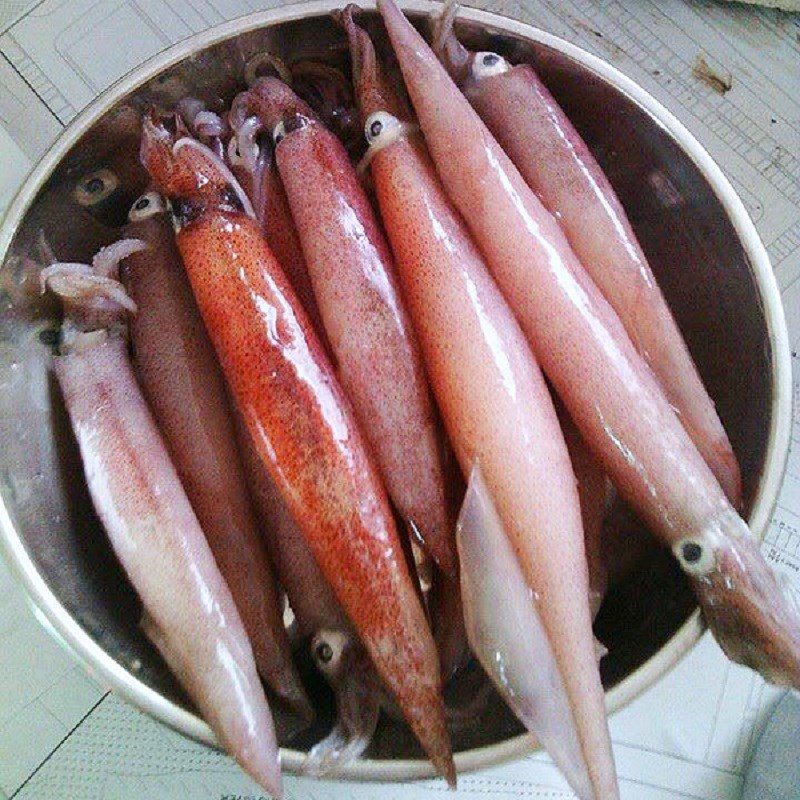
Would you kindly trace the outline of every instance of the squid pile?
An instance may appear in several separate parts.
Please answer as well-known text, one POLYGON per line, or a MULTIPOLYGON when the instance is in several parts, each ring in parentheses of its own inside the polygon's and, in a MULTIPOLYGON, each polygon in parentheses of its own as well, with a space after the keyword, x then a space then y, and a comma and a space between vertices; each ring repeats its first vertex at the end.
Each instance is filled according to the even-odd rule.
POLYGON ((142 627, 225 748, 269 794, 282 796, 275 713, 291 717, 294 730, 308 729, 318 712, 305 675, 312 668, 331 690, 336 719, 307 754, 305 773, 330 776, 368 751, 382 714, 406 723, 438 773, 453 787, 457 778, 451 738, 466 713, 445 703, 445 686, 470 664, 551 756, 580 800, 615 800, 619 792, 598 664, 608 651, 595 639, 593 624, 606 593, 648 547, 668 547, 689 580, 708 625, 726 654, 777 684, 800 689, 800 623, 741 515, 742 479, 734 450, 620 201, 590 150, 530 64, 511 64, 501 53, 469 51, 456 36, 457 5, 449 3, 431 23, 430 45, 392 0, 377 0, 383 28, 363 26, 352 4, 334 14, 350 65, 305 61, 287 65, 268 52, 250 61, 236 93, 213 106, 193 97, 141 111, 140 158, 150 185, 132 205, 116 242, 99 250, 90 264, 61 261, 43 242, 35 266, 42 289, 61 299, 63 320, 54 369, 78 444, 92 501, 143 608, 142 627), (644 520, 655 544, 613 525, 613 507, 644 520))

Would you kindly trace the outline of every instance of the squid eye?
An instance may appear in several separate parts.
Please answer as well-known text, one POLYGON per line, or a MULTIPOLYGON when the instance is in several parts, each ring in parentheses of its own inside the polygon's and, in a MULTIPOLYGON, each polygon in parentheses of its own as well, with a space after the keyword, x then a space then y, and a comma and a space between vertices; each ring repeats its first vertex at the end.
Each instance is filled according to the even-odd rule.
POLYGON ((384 111, 376 111, 368 117, 365 123, 364 131, 367 142, 371 145, 379 141, 384 134, 399 128, 400 124, 399 120, 392 115, 384 111))
POLYGON ((165 204, 160 194, 154 191, 150 191, 142 195, 135 201, 130 210, 128 216, 129 221, 134 222, 142 221, 166 210, 165 204))
POLYGON ((475 54, 472 67, 473 76, 478 79, 500 74, 504 73, 510 69, 510 65, 503 57, 496 53, 490 52, 479 52, 475 54))
POLYGON ((59 344, 60 338, 60 330, 48 326, 38 331, 38 338, 41 343, 49 347, 55 347, 59 344))
POLYGON ((279 144, 281 140, 285 137, 287 132, 286 127, 284 121, 279 121, 273 130, 273 134, 272 134, 275 145, 279 144))
POLYGON ((109 169, 100 169, 84 176, 73 189, 73 197, 78 204, 84 207, 91 207, 107 199, 117 188, 119 184, 118 177, 109 169))
POLYGON ((320 663, 327 664, 332 660, 334 654, 332 648, 329 643, 323 641, 318 644, 315 651, 315 656, 320 663))
POLYGON ((704 577, 713 571, 716 566, 716 560, 713 549, 709 544, 696 539, 686 538, 673 545, 673 551, 683 570, 689 575, 695 577, 704 577))
POLYGON ((348 636, 341 631, 333 630, 321 630, 314 637, 311 643, 311 653, 317 667, 324 675, 331 676, 337 673, 341 667, 348 642, 348 636))

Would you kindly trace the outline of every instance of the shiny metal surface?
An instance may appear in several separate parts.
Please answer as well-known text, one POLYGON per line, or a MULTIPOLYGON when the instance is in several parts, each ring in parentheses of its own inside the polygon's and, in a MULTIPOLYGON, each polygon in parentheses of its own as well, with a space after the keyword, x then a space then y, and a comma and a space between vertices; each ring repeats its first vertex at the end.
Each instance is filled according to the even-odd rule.
MULTIPOLYGON (((6 214, 0 233, 0 466, 0 544, 34 603, 74 654, 118 692, 159 719, 193 737, 214 741, 207 726, 195 715, 158 655, 139 631, 137 599, 115 559, 89 501, 76 448, 50 369, 52 331, 57 329, 56 309, 25 278, 24 255, 33 254, 40 229, 61 260, 83 260, 117 235, 114 227, 147 181, 137 161, 139 113, 150 102, 169 109, 183 94, 197 94, 212 105, 229 100, 240 84, 244 61, 265 48, 287 59, 321 57, 344 63, 344 38, 326 15, 338 3, 313 2, 252 15, 195 36, 154 57, 103 94, 75 119, 36 168, 6 214), (117 189, 89 213, 75 201, 74 189, 90 172, 108 168, 120 179, 117 189)), ((765 251, 742 205, 716 165, 682 125, 645 92, 603 61, 539 30, 488 13, 464 9, 458 29, 472 48, 498 50, 512 60, 530 59, 594 151, 623 202, 706 381, 741 462, 751 528, 761 537, 774 507, 786 460, 791 410, 789 349, 780 298, 765 251)), ((703 627, 685 581, 664 554, 620 587, 607 601, 597 623, 611 650, 602 667, 610 710, 622 707, 668 669, 697 641, 703 627)), ((455 733, 458 769, 472 769, 525 753, 531 743, 497 698, 467 730, 455 733)), ((403 727, 384 721, 368 756, 347 768, 346 777, 392 780, 430 775, 430 768, 403 727)), ((283 749, 284 768, 295 771, 320 728, 283 749)), ((419 15, 438 7, 418 0, 405 6, 419 15)), ((469 674, 451 692, 469 693, 469 674)))

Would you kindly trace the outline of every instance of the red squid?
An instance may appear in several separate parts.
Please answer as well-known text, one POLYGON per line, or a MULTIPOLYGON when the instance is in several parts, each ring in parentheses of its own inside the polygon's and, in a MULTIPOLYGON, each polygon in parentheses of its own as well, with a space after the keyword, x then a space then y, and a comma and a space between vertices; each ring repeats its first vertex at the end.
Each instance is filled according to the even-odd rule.
POLYGON ((172 227, 159 193, 150 191, 133 203, 125 233, 147 243, 147 249, 128 256, 121 271, 123 282, 139 311, 129 321, 136 373, 171 454, 172 459, 222 573, 230 587, 251 642, 259 672, 276 695, 309 720, 313 713, 293 663, 273 577, 247 491, 224 381, 177 252, 172 227))
POLYGON ((153 115, 146 116, 143 127, 142 160, 159 189, 171 202, 177 245, 230 390, 257 451, 301 531, 317 563, 383 679, 438 770, 453 784, 456 776, 445 722, 436 650, 406 564, 388 501, 348 402, 298 300, 262 236, 258 222, 245 211, 244 193, 223 163, 209 150, 192 139, 178 139, 153 115))

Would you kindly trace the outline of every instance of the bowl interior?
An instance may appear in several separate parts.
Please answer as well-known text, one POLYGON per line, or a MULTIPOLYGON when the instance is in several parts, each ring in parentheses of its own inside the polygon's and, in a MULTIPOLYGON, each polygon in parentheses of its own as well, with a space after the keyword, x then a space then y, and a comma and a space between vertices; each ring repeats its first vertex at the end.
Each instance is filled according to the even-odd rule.
MULTIPOLYGON (((200 96, 214 109, 240 88, 244 62, 265 49, 290 62, 302 58, 323 59, 347 67, 342 35, 326 16, 314 16, 240 34, 200 51, 159 74, 115 104, 92 124, 44 183, 19 224, 0 276, 0 492, 19 536, 49 588, 73 618, 114 659, 148 686, 186 709, 192 708, 162 661, 137 626, 140 604, 114 557, 88 497, 78 454, 50 368, 53 337, 58 325, 57 309, 47 300, 25 291, 25 254, 33 255, 42 232, 60 260, 87 261, 99 246, 113 240, 133 198, 147 185, 137 160, 139 115, 151 102, 169 110, 182 95, 200 96), (112 171, 120 182, 114 193, 88 211, 75 203, 74 188, 88 173, 101 168, 112 171)), ((586 139, 617 190, 717 406, 741 464, 748 507, 760 482, 771 421, 771 349, 758 287, 741 241, 707 180, 666 130, 620 89, 554 47, 511 35, 497 27, 462 21, 460 31, 473 49, 500 51, 512 59, 531 61, 586 139)), ((696 607, 688 586, 665 552, 654 548, 638 569, 609 594, 597 622, 597 633, 611 650, 601 665, 606 688, 615 686, 665 646, 696 607)), ((454 745, 458 751, 502 742, 522 729, 496 696, 472 713, 469 725, 453 729, 454 745)), ((421 753, 403 725, 384 718, 369 754, 377 759, 415 758, 421 753)), ((304 750, 323 733, 331 718, 331 698, 306 662, 303 667, 323 714, 316 728, 284 744, 304 750)), ((453 703, 468 702, 481 678, 473 667, 446 690, 453 703)), ((384 37, 373 13, 368 23, 382 42, 384 37)))

